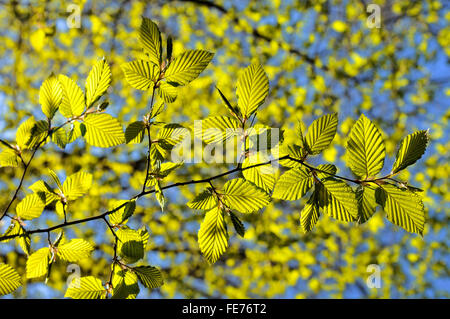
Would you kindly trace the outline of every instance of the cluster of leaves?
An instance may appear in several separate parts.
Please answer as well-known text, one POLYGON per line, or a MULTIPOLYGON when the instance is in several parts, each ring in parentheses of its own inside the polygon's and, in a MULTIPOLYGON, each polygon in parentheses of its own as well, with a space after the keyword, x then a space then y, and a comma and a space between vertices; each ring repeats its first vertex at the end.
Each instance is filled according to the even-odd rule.
MULTIPOLYGON (((245 228, 237 213, 250 214, 268 206, 272 198, 284 200, 298 200, 310 191, 311 195, 301 213, 300 224, 304 232, 310 232, 318 221, 321 212, 341 221, 363 223, 373 216, 378 204, 386 212, 388 220, 410 232, 423 234, 425 215, 418 189, 395 180, 394 176, 417 161, 424 154, 428 141, 428 131, 419 131, 405 137, 400 146, 391 173, 378 177, 385 161, 385 147, 381 133, 369 119, 362 115, 352 128, 347 145, 347 164, 357 178, 353 179, 337 175, 337 168, 331 164, 324 164, 314 167, 306 162, 308 157, 318 155, 329 146, 336 134, 338 122, 337 114, 327 114, 315 120, 304 134, 301 122, 297 134, 297 144, 276 143, 263 150, 255 147, 260 137, 270 131, 270 127, 254 123, 258 109, 265 101, 269 92, 269 79, 260 63, 251 63, 238 77, 236 93, 238 102, 235 106, 218 88, 219 94, 231 116, 213 116, 204 120, 201 131, 194 132, 207 144, 219 144, 235 137, 243 141, 242 161, 235 170, 199 181, 210 185, 187 204, 189 208, 207 211, 198 233, 199 248, 208 262, 215 263, 228 248, 227 217, 240 237, 245 237, 245 228), (243 176, 228 180, 220 189, 212 184, 213 179, 239 171, 243 176), (277 171, 272 165, 276 161, 289 169, 277 179, 277 171), (347 182, 359 185, 355 191, 347 182)), ((131 199, 113 201, 107 212, 90 219, 103 219, 114 237, 114 252, 109 280, 104 285, 98 277, 89 276, 76 279, 69 285, 65 296, 75 298, 135 298, 139 292, 139 282, 147 288, 156 288, 163 284, 161 272, 154 267, 146 265, 131 266, 143 258, 150 235, 145 227, 134 229, 127 226, 127 221, 134 213, 137 199, 153 192, 163 210, 166 200, 162 190, 182 184, 163 186, 162 182, 170 173, 180 167, 181 163, 164 162, 168 153, 183 137, 185 130, 180 124, 156 122, 155 118, 163 112, 165 104, 173 103, 177 99, 178 87, 186 85, 199 76, 213 58, 213 53, 201 50, 189 50, 176 57, 172 58, 172 39, 167 40, 166 58, 163 60, 161 34, 156 24, 144 17, 139 32, 143 50, 142 59, 122 64, 122 70, 128 83, 136 89, 152 92, 149 110, 142 120, 130 123, 124 132, 118 120, 103 112, 108 104, 106 100, 100 103, 111 81, 111 72, 104 58, 95 64, 86 81, 85 94, 67 75, 51 76, 41 86, 39 100, 47 120, 39 121, 28 119, 17 130, 16 145, 0 140, 4 149, 0 156, 2 166, 17 166, 19 162, 23 163, 25 173, 37 149, 50 139, 61 148, 83 136, 88 144, 99 147, 110 147, 125 143, 143 143, 145 133, 148 137, 148 153, 146 170, 143 176, 142 191, 131 199), (60 126, 52 126, 52 121, 58 110, 65 120, 60 126), (155 140, 151 138, 152 126, 160 127, 155 140)), ((9 216, 6 210, 0 218, 11 217, 11 225, 0 240, 6 242, 15 237, 27 256, 27 278, 49 278, 52 264, 59 259, 69 262, 75 262, 88 257, 94 248, 89 242, 79 238, 67 240, 62 230, 52 243, 50 236, 51 231, 84 221, 66 221, 70 202, 88 193, 93 181, 92 174, 81 172, 70 175, 62 184, 56 173, 49 169, 50 179, 56 186, 41 180, 28 187, 33 193, 24 197, 16 206, 16 216, 9 216), (46 207, 52 208, 65 223, 48 230, 26 230, 24 221, 38 218, 46 207), (49 246, 30 252, 30 234, 47 231, 49 246)), ((11 293, 20 286, 20 276, 8 265, 0 264, 0 294, 11 293)), ((193 180, 182 185, 200 183, 193 180)))

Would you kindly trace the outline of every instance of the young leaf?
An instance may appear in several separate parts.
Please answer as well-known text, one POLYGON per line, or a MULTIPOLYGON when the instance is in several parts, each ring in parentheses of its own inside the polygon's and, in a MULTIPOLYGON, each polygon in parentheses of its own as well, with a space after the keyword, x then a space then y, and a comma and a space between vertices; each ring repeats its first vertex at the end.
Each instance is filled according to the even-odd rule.
POLYGON ((146 61, 140 60, 136 60, 134 61, 122 64, 121 67, 124 73, 126 79, 129 84, 133 87, 140 90, 147 90, 152 89, 159 76, 159 68, 154 64, 146 61))
POLYGON ((158 92, 160 97, 164 100, 163 101, 169 104, 174 102, 176 100, 177 96, 177 90, 176 86, 172 85, 171 83, 165 82, 161 82, 159 88, 158 92))
POLYGON ((53 74, 43 82, 40 88, 39 95, 39 102, 41 106, 43 112, 47 118, 52 119, 54 115, 58 109, 62 101, 62 89, 61 85, 56 77, 53 74))
POLYGON ((51 138, 54 143, 59 147, 64 150, 66 146, 68 143, 68 139, 66 130, 63 128, 61 128, 57 130, 52 132, 51 138))
POLYGON ((168 36, 167 41, 167 45, 166 49, 167 53, 167 60, 170 61, 171 61, 172 57, 173 47, 173 41, 171 36, 168 36))
POLYGON ((164 194, 161 188, 160 182, 158 179, 155 185, 155 196, 161 208, 161 211, 164 211, 164 208, 166 201, 164 194))
POLYGON ((275 185, 275 170, 270 163, 268 164, 255 167, 251 167, 259 163, 263 163, 268 162, 269 158, 258 153, 258 154, 253 155, 246 158, 243 163, 242 166, 243 171, 242 172, 245 179, 251 182, 260 188, 267 192, 271 192, 275 185))
POLYGON ((413 164, 422 157, 425 152, 429 139, 428 131, 422 130, 411 134, 405 137, 401 143, 400 147, 397 153, 396 160, 393 166, 392 173, 394 174, 400 171, 413 164))
POLYGON ((217 143, 222 142, 232 137, 237 135, 239 132, 239 123, 236 119, 225 116, 216 116, 214 117, 209 117, 201 121, 201 126, 194 126, 194 132, 195 136, 200 137, 206 144, 217 143))
POLYGON ((364 178, 377 175, 383 167, 385 156, 385 146, 380 132, 372 122, 362 113, 360 117, 354 125, 350 133, 349 139, 347 143, 347 155, 346 157, 348 165, 355 175, 364 178))
POLYGON ((331 176, 336 174, 337 170, 336 166, 332 164, 321 164, 316 167, 317 171, 317 175, 320 179, 324 179, 331 176))
POLYGON ((19 126, 16 132, 16 142, 19 147, 21 150, 28 149, 28 144, 32 136, 32 130, 36 122, 35 121, 33 117, 30 117, 19 126))
POLYGON ((136 274, 128 270, 121 269, 119 266, 115 266, 114 272, 112 280, 113 290, 112 299, 135 299, 137 295, 138 295, 140 291, 138 283, 138 278, 136 274))
POLYGON ((89 257, 91 253, 94 248, 90 243, 82 239, 73 239, 68 242, 60 245, 59 245, 57 249, 57 256, 62 259, 69 262, 78 262, 78 261, 89 257))
POLYGON ((125 223, 128 218, 131 217, 135 210, 136 206, 136 202, 133 200, 115 200, 109 206, 110 210, 114 209, 124 204, 126 204, 124 206, 109 215, 110 222, 114 225, 117 225, 125 223))
POLYGON ((231 211, 229 211, 229 214, 233 225, 236 232, 242 237, 244 237, 245 233, 245 227, 244 225, 238 217, 231 211))
POLYGON ((0 167, 17 167, 18 165, 19 158, 18 157, 14 151, 9 149, 4 149, 0 154, 0 167))
POLYGON ((216 86, 217 91, 218 91, 221 98, 224 103, 227 107, 227 108, 232 115, 237 119, 239 119, 240 114, 239 109, 236 108, 232 106, 228 99, 225 96, 220 89, 216 86))
POLYGON ((338 118, 336 113, 334 114, 328 114, 321 117, 313 121, 311 125, 308 129, 306 137, 305 136, 308 152, 308 153, 313 155, 318 154, 322 151, 327 148, 332 141, 335 135, 337 130, 338 118))
POLYGON ((85 111, 85 106, 84 95, 81 89, 73 80, 68 77, 64 75, 60 74, 58 78, 62 88, 63 96, 61 104, 59 108, 62 115, 68 118, 81 115, 85 111))
POLYGON ((377 204, 376 201, 376 186, 372 185, 364 185, 366 186, 361 186, 357 188, 356 192, 356 196, 358 203, 358 223, 362 224, 369 220, 375 212, 377 204))
POLYGON ((18 273, 10 266, 8 264, 0 263, 0 296, 9 294, 10 293, 14 291, 22 285, 21 279, 18 273))
POLYGON ((246 68, 243 73, 239 76, 237 84, 237 89, 236 93, 238 97, 238 106, 242 115, 247 119, 253 114, 264 101, 268 94, 269 88, 269 81, 267 76, 260 64, 252 64, 246 68))
POLYGON ((110 85, 111 81, 111 73, 110 68, 108 64, 104 58, 95 63, 87 78, 85 86, 86 96, 86 104, 88 108, 92 106, 106 91, 110 85))
POLYGON ((133 270, 136 274, 141 282, 145 287, 153 289, 156 288, 161 287, 163 284, 163 278, 161 273, 157 268, 150 266, 137 266, 139 267, 134 267, 133 270))
POLYGON ((28 279, 39 278, 47 275, 51 254, 49 247, 44 247, 31 254, 28 258, 26 265, 26 274, 28 279))
POLYGON ((416 194, 408 190, 403 190, 391 184, 384 184, 377 189, 376 196, 377 203, 383 207, 387 215, 388 220, 394 224, 401 227, 409 232, 423 235, 425 220, 425 214, 423 204, 421 198, 416 194))
POLYGON ((299 168, 295 168, 288 171, 281 176, 277 182, 272 197, 285 200, 297 200, 304 196, 309 189, 313 186, 313 181, 312 176, 308 172, 303 169, 299 168))
POLYGON ((314 227, 317 223, 318 220, 320 216, 319 208, 319 204, 316 197, 317 197, 316 193, 313 193, 309 199, 301 212, 300 223, 302 229, 304 233, 306 233, 311 232, 314 227))
POLYGON ((131 264, 136 262, 144 257, 144 251, 145 247, 144 240, 146 244, 145 238, 142 237, 141 233, 135 230, 129 228, 124 226, 116 231, 116 235, 118 236, 119 240, 117 248, 119 255, 123 258, 124 262, 131 264))
POLYGON ((156 117, 158 115, 163 111, 165 105, 165 101, 162 99, 160 99, 153 105, 152 110, 150 115, 150 119, 152 119, 156 117))
POLYGON ((70 283, 68 288, 64 296, 65 298, 80 299, 104 299, 106 291, 102 284, 101 280, 92 276, 88 276, 86 277, 76 278, 70 283))
POLYGON ((30 220, 39 217, 43 211, 46 205, 45 194, 41 193, 35 193, 26 196, 16 207, 17 216, 24 220, 30 220))
POLYGON ((358 216, 358 208, 356 198, 354 193, 350 186, 349 186, 344 182, 333 178, 329 178, 321 181, 319 196, 319 204, 325 214, 338 220, 348 222, 357 220, 358 216))
POLYGON ((187 203, 187 206, 193 209, 206 210, 207 210, 211 209, 217 205, 217 201, 216 197, 210 188, 207 189, 195 197, 194 199, 187 203))
POLYGON ((87 143, 93 146, 105 148, 115 146, 121 144, 125 142, 125 138, 122 126, 119 121, 115 118, 108 114, 102 113, 104 114, 91 114, 86 117, 83 122, 86 127, 86 132, 84 136, 87 143))
POLYGON ((205 216, 204 220, 201 224, 198 234, 198 239, 200 250, 204 256, 211 264, 215 263, 226 250, 228 246, 228 236, 226 223, 225 223, 223 211, 220 208, 216 207, 207 212, 205 216))
POLYGON ((291 144, 293 145, 283 145, 281 149, 280 150, 280 157, 287 155, 291 158, 280 160, 280 164, 285 167, 294 168, 302 167, 301 160, 302 162, 304 158, 306 154, 306 153, 305 149, 295 144, 291 144))
POLYGON ((213 58, 214 54, 210 52, 202 50, 188 50, 183 53, 172 61, 168 67, 165 73, 165 81, 179 85, 185 85, 192 81, 199 76, 199 75, 206 67, 213 58))
POLYGON ((139 38, 141 43, 151 62, 158 66, 161 64, 161 58, 162 46, 161 35, 157 25, 151 20, 147 18, 143 17, 142 20, 139 32, 139 38))
POLYGON ((256 211, 268 205, 270 201, 270 197, 262 190, 258 188, 254 185, 242 178, 238 178, 229 181, 224 185, 223 194, 223 198, 226 205, 233 209, 238 211, 242 213, 251 213, 256 211))
POLYGON ((48 168, 48 173, 51 178, 55 183, 60 191, 62 191, 63 187, 62 188, 62 184, 58 176, 53 170, 49 169, 48 168))
POLYGON ((76 173, 69 176, 65 181, 63 185, 62 190, 67 200, 74 200, 86 194, 92 185, 92 181, 93 177, 92 174, 82 171, 76 173))
POLYGON ((125 133, 125 139, 127 144, 138 144, 142 142, 144 136, 145 130, 145 126, 144 122, 140 121, 137 121, 132 123, 126 128, 125 133))

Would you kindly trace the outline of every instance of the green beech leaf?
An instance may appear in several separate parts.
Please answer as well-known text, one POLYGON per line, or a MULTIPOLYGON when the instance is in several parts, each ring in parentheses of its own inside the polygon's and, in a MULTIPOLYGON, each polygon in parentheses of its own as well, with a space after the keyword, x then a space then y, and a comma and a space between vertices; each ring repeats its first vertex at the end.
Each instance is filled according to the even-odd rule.
POLYGON ((194 199, 187 203, 187 206, 193 209, 206 210, 207 210, 211 209, 217 205, 217 199, 211 188, 208 188, 208 189, 204 191, 195 197, 194 199))
POLYGON ((265 163, 270 159, 266 156, 264 156, 260 153, 257 153, 246 158, 243 163, 242 166, 243 171, 242 172, 245 179, 251 182, 260 188, 267 192, 271 192, 275 185, 275 171, 274 167, 270 164, 263 165, 255 167, 251 167, 259 163, 265 163))
POLYGON ((221 208, 216 207, 206 212, 204 220, 201 224, 198 234, 198 239, 200 250, 209 263, 214 264, 226 250, 228 246, 228 238, 227 227, 224 218, 224 214, 221 208))
POLYGON ((313 193, 305 205, 301 212, 300 223, 302 229, 304 233, 306 233, 311 232, 314 227, 317 223, 320 216, 319 208, 319 204, 317 200, 317 196, 316 193, 313 193))
POLYGON ((349 166, 355 175, 364 178, 377 175, 383 167, 385 156, 385 146, 380 132, 372 122, 367 117, 362 114, 351 130, 347 144, 347 154, 346 159, 349 166))
POLYGON ((156 288, 160 287, 164 284, 163 279, 161 272, 156 268, 151 266, 139 266, 137 267, 133 267, 133 271, 135 272, 138 277, 140 281, 145 287, 153 289, 156 288))
POLYGON ((140 291, 138 283, 138 277, 135 273, 128 270, 122 269, 116 265, 114 271, 112 280, 113 290, 112 299, 135 299, 137 295, 138 295, 140 291))
POLYGON ((60 191, 62 191, 63 187, 62 188, 62 184, 58 176, 53 170, 49 169, 48 168, 48 173, 51 178, 55 183, 60 191))
POLYGON ((164 108, 165 104, 165 103, 164 99, 160 99, 153 105, 150 116, 150 119, 152 119, 154 118, 162 112, 164 108))
POLYGON ((57 251, 57 256, 62 259, 69 262, 78 262, 78 261, 89 257, 94 248, 90 243, 82 239, 73 239, 65 243, 58 246, 57 251))
POLYGON ((85 88, 86 94, 86 103, 87 107, 91 107, 106 91, 110 85, 111 81, 111 71, 109 66, 104 58, 95 63, 88 76, 86 80, 85 88))
POLYGON ((159 88, 158 92, 159 96, 163 99, 163 101, 169 104, 174 102, 176 99, 178 94, 177 91, 177 87, 171 83, 165 82, 161 82, 159 88))
POLYGON ((141 232, 131 229, 127 226, 123 226, 115 232, 117 236, 118 236, 119 240, 117 248, 119 255, 123 258, 124 262, 131 264, 136 262, 144 257, 145 245, 147 241, 146 241, 141 232))
POLYGON ((40 278, 47 275, 48 271, 51 254, 49 247, 44 247, 31 254, 28 258, 26 266, 26 274, 28 279, 36 278, 40 278))
POLYGON ((104 299, 105 297, 106 291, 102 284, 101 280, 92 276, 88 276, 86 277, 82 277, 78 279, 76 278, 70 283, 68 288, 64 296, 65 298, 80 299, 104 299))
POLYGON ((53 118, 61 103, 63 94, 61 85, 57 78, 53 74, 43 82, 40 88, 39 95, 39 102, 41 106, 43 112, 47 118, 51 119, 53 118))
POLYGON ((268 94, 269 88, 269 81, 267 76, 260 64, 250 64, 238 78, 236 93, 238 97, 238 106, 242 115, 247 119, 253 114, 264 101, 268 94))
POLYGON ((21 123, 16 132, 16 142, 19 147, 21 150, 28 149, 30 140, 32 137, 32 130, 35 125, 36 122, 32 116, 25 121, 21 123))
POLYGON ((308 154, 309 153, 313 155, 318 154, 329 146, 333 139, 336 133, 337 129, 338 119, 337 114, 327 114, 313 121, 308 130, 305 138, 308 150, 308 154))
POLYGON ((91 187, 93 178, 92 174, 82 171, 76 173, 69 176, 65 181, 62 187, 62 190, 67 200, 74 200, 86 194, 91 187))
POLYGON ((145 125, 143 121, 135 121, 137 122, 130 123, 128 127, 126 128, 125 133, 125 139, 127 144, 137 144, 141 143, 144 137, 145 129, 145 125))
POLYGON ((236 232, 242 237, 246 236, 245 235, 245 227, 241 220, 231 211, 227 212, 229 213, 232 223, 236 232))
POLYGON ((161 58, 162 46, 161 35, 158 26, 151 20, 147 18, 143 17, 140 28, 139 33, 139 38, 142 45, 145 51, 148 55, 150 61, 156 65, 159 66, 161 62, 161 58))
POLYGON ((9 294, 10 293, 14 291, 22 285, 21 279, 19 274, 10 266, 8 264, 0 263, 0 296, 9 294))
POLYGON ((170 83, 174 83, 177 85, 185 85, 192 81, 199 76, 199 75, 206 67, 213 58, 214 54, 210 52, 202 50, 188 50, 183 53, 179 56, 174 59, 169 65, 165 73, 165 81, 170 83))
POLYGON ((293 145, 283 145, 280 151, 280 157, 287 155, 291 156, 289 157, 291 158, 287 159, 280 160, 280 164, 283 166, 291 168, 295 168, 302 167, 301 160, 302 162, 306 154, 306 152, 305 148, 295 144, 291 144, 293 145))
POLYGON ((153 88, 159 76, 159 68, 154 64, 146 61, 140 60, 136 60, 134 61, 122 64, 121 67, 124 73, 126 79, 129 84, 133 87, 140 90, 148 90, 153 88))
POLYGON ((272 197, 285 200, 297 200, 304 196, 309 189, 313 186, 313 180, 311 174, 305 170, 300 168, 295 168, 290 170, 285 173, 279 178, 277 182, 272 197))
POLYGON ((61 85, 63 96, 61 104, 59 108, 61 114, 67 118, 70 118, 76 116, 80 116, 84 112, 85 108, 85 104, 84 95, 81 89, 73 80, 68 77, 61 74, 57 77, 61 85))
POLYGON ((69 141, 68 140, 67 133, 65 129, 63 128, 61 128, 57 130, 52 132, 51 138, 53 143, 54 143, 59 147, 64 150, 69 141))
POLYGON ((421 198, 416 194, 408 190, 402 189, 390 184, 385 184, 377 188, 376 197, 377 203, 383 207, 389 221, 411 233, 416 233, 422 236, 425 223, 425 216, 424 207, 421 198))
POLYGON ((136 207, 136 203, 135 200, 114 200, 109 204, 109 209, 112 210, 123 205, 124 206, 109 215, 110 222, 114 225, 125 224, 128 218, 132 216, 134 212, 136 207))
POLYGON ((0 167, 17 167, 18 165, 19 159, 15 152, 16 151, 14 151, 10 149, 4 149, 0 154, 0 167))
POLYGON ((268 205, 270 201, 270 196, 262 190, 258 188, 253 184, 241 178, 237 178, 229 181, 224 185, 223 192, 223 197, 225 204, 229 206, 230 208, 238 211, 242 213, 251 213, 256 211, 268 205))
POLYGON ((217 91, 218 91, 220 96, 222 100, 226 106, 229 112, 237 119, 239 119, 240 114, 239 109, 231 105, 231 104, 229 101, 219 88, 216 86, 217 91))
POLYGON ((238 135, 239 131, 240 123, 236 119, 225 116, 217 116, 213 117, 209 117, 201 121, 201 126, 197 124, 194 128, 194 132, 195 136, 200 137, 206 144, 217 143, 222 142, 234 136, 238 135))
POLYGON ((343 181, 332 178, 328 178, 321 181, 319 201, 319 204, 325 214, 338 220, 348 222, 358 220, 358 207, 356 197, 352 189, 343 181))
POLYGON ((401 143, 400 147, 397 153, 396 160, 393 166, 392 173, 394 174, 400 171, 413 164, 422 157, 425 152, 429 139, 428 131, 422 130, 411 134, 405 137, 401 143))
POLYGON ((331 176, 336 174, 337 170, 336 166, 332 164, 321 164, 317 166, 316 169, 318 169, 317 174, 317 175, 320 179, 324 179, 331 176))
POLYGON ((39 193, 35 193, 26 196, 16 207, 17 216, 24 220, 30 220, 39 217, 42 213, 45 207, 46 203, 45 194, 39 193))
POLYGON ((358 222, 361 224, 366 222, 372 217, 376 210, 377 203, 376 202, 376 192, 377 186, 373 185, 365 185, 363 186, 359 186, 356 191, 356 196, 358 203, 358 222))
POLYGON ((108 114, 102 113, 104 114, 90 114, 85 118, 83 123, 86 127, 86 132, 84 136, 87 143, 93 146, 105 148, 115 146, 121 144, 125 142, 125 138, 122 126, 119 121, 115 118, 108 114))

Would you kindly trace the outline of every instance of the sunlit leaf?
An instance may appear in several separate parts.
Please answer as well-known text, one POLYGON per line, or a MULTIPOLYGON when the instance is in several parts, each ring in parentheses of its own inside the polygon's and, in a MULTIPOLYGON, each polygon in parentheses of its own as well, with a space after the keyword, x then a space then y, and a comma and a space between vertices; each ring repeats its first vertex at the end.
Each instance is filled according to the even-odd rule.
POLYGON ((39 102, 41 106, 43 112, 47 118, 52 119, 59 107, 62 101, 63 94, 61 85, 56 76, 52 75, 43 82, 40 88, 39 95, 39 102))
POLYGON ((322 151, 327 148, 332 141, 336 133, 337 129, 338 119, 337 114, 327 114, 313 121, 308 130, 305 138, 309 154, 318 154, 322 151))
POLYGON ((80 299, 104 299, 106 291, 102 284, 101 280, 92 276, 88 276, 86 277, 76 278, 70 283, 68 288, 64 296, 65 298, 80 299))
POLYGON ((224 186, 223 191, 223 197, 224 201, 230 208, 238 211, 242 213, 251 213, 257 211, 263 207, 267 206, 270 201, 270 197, 262 190, 258 188, 254 185, 242 178, 239 178, 228 181, 224 186))
POLYGON ((416 161, 420 159, 425 152, 429 139, 428 131, 422 130, 423 131, 418 131, 407 136, 403 140, 397 153, 396 160, 393 166, 392 173, 396 173, 415 163, 416 161))
POLYGON ((115 146, 121 144, 125 142, 125 138, 122 126, 119 121, 115 118, 108 114, 102 113, 104 114, 91 114, 86 117, 83 122, 86 127, 86 133, 84 136, 87 143, 93 146, 105 148, 115 146))
POLYGON ((111 71, 109 66, 105 59, 101 59, 95 63, 88 76, 86 80, 86 103, 87 107, 91 106, 105 93, 109 86, 111 82, 111 71))
POLYGON ((172 61, 168 67, 165 73, 165 82, 175 83, 178 85, 185 85, 192 81, 199 76, 199 75, 206 67, 213 58, 214 54, 210 52, 202 50, 188 50, 183 53, 172 61))
POLYGON ((1 263, 0 266, 0 296, 9 294, 10 293, 14 291, 22 285, 21 279, 19 275, 12 267, 7 264, 1 263))
POLYGON ((390 184, 386 184, 377 188, 376 198, 377 202, 383 207, 389 221, 396 225, 401 227, 407 231, 412 233, 423 234, 425 219, 424 207, 421 198, 416 194, 408 190, 402 189, 390 184))
POLYGON ((238 78, 236 93, 238 97, 238 106, 242 115, 248 119, 258 108, 264 101, 268 94, 269 88, 269 81, 267 76, 260 64, 250 64, 238 78))
POLYGON ((200 250, 205 258, 211 263, 215 263, 226 250, 228 246, 228 238, 227 227, 224 218, 224 213, 220 208, 216 207, 206 212, 204 220, 201 224, 198 234, 198 239, 200 250))
POLYGON ((355 175, 364 178, 371 176, 375 176, 380 172, 383 167, 385 156, 385 146, 380 132, 370 120, 362 114, 351 130, 347 144, 347 154, 346 159, 349 166, 355 175))

